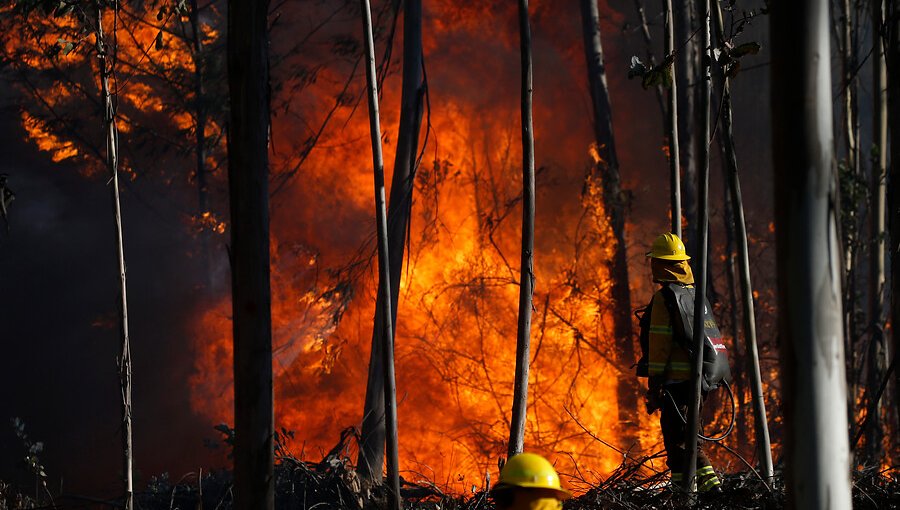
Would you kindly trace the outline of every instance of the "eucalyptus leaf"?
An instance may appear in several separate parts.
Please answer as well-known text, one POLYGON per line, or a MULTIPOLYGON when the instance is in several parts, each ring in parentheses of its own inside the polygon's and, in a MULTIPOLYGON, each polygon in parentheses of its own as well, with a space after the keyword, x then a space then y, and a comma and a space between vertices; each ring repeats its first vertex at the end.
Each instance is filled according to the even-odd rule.
POLYGON ((738 58, 742 57, 746 55, 754 55, 758 54, 761 48, 760 44, 756 42, 747 42, 749 43, 744 43, 735 47, 729 51, 729 55, 733 58, 738 58))

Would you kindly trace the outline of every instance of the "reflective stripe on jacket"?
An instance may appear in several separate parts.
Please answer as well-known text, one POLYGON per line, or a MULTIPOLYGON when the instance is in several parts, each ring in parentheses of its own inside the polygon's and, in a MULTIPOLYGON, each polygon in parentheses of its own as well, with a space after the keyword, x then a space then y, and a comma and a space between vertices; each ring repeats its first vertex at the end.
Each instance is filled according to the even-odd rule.
MULTIPOLYGON (((682 381, 690 379, 691 366, 689 353, 674 340, 674 323, 665 302, 662 290, 658 290, 653 296, 649 334, 648 372, 651 377, 662 375, 665 381, 682 381)), ((680 283, 684 285, 690 285, 694 283, 692 271, 687 261, 669 261, 657 259, 651 259, 651 268, 654 282, 662 284, 669 283, 680 283)))
POLYGON ((675 341, 673 323, 666 305, 662 291, 658 291, 654 294, 649 332, 649 343, 648 370, 650 376, 664 376, 665 381, 678 381, 689 380, 691 370, 689 354, 675 341))

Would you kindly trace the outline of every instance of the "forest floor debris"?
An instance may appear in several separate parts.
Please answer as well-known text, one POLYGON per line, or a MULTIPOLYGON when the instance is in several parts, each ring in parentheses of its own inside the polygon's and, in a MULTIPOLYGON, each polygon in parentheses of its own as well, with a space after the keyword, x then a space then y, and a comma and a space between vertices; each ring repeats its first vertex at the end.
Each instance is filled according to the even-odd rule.
MULTIPOLYGON (((340 440, 320 461, 303 461, 289 452, 284 443, 294 436, 288 431, 281 431, 276 442, 276 510, 377 510, 388 505, 383 485, 367 490, 360 481, 350 457, 359 435, 355 428, 348 428, 342 432, 340 440)), ((639 461, 626 463, 577 497, 565 502, 564 510, 621 510, 685 508, 684 495, 669 488, 667 472, 654 472, 645 476, 639 461)), ((136 508, 143 510, 231 510, 233 479, 229 470, 191 472, 176 480, 165 474, 153 478, 145 489, 136 493, 136 508)), ((722 475, 722 492, 714 495, 701 495, 695 509, 754 509, 777 510, 784 508, 785 488, 781 472, 777 469, 775 480, 766 485, 753 471, 722 475)), ((400 486, 405 508, 411 510, 493 510, 493 504, 486 490, 475 488, 467 495, 451 494, 428 482, 412 482, 403 480, 400 486)), ((900 509, 900 467, 873 467, 856 470, 853 476, 853 503, 855 509, 900 509)), ((0 510, 100 508, 117 508, 120 502, 62 494, 51 500, 38 492, 36 498, 0 482, 0 510)))

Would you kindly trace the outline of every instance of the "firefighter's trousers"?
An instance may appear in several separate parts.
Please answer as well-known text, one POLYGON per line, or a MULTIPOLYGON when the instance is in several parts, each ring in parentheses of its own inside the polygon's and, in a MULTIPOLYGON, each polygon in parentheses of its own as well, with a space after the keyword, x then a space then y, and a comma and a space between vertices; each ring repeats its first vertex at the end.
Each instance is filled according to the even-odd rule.
MULTIPOLYGON (((664 390, 669 394, 664 394, 660 420, 660 425, 667 454, 667 464, 671 471, 673 484, 680 484, 683 479, 683 470, 685 466, 686 450, 685 446, 686 430, 686 425, 682 417, 687 415, 691 391, 690 385, 688 381, 665 385, 664 390)), ((702 442, 698 438, 696 470, 697 489, 702 492, 708 491, 721 484, 708 458, 702 448, 702 442)), ((704 393, 701 397, 701 410, 706 397, 704 393)))

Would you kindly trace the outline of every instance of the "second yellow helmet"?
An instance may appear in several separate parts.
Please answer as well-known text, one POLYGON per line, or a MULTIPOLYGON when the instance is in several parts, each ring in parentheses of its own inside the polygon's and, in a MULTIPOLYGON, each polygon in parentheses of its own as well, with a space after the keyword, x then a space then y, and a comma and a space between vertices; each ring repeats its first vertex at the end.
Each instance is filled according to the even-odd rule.
POLYGON ((512 488, 518 487, 525 488, 548 489, 556 493, 558 499, 568 499, 572 497, 571 493, 561 487, 559 476, 549 461, 539 455, 530 453, 520 453, 510 458, 503 467, 500 473, 500 479, 494 489, 501 489, 505 487, 512 488))

